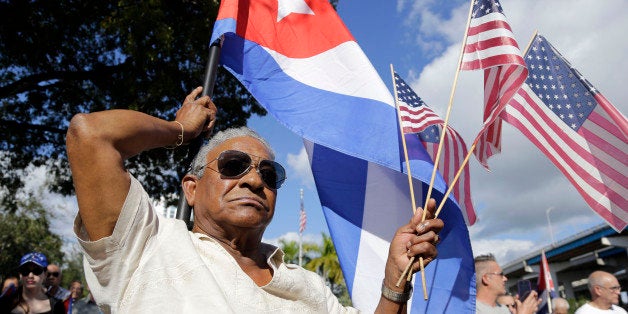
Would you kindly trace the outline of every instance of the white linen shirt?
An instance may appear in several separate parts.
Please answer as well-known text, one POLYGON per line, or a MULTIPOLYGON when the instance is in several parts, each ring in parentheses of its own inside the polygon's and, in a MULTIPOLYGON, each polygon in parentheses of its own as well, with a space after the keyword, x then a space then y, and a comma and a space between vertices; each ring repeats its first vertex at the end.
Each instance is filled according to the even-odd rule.
POLYGON ((215 240, 203 234, 189 232, 182 221, 162 217, 156 213, 147 194, 139 182, 131 175, 131 186, 112 235, 95 241, 90 241, 78 214, 75 220, 74 231, 85 253, 84 264, 86 279, 96 301, 105 313, 338 313, 357 312, 356 309, 343 307, 320 276, 301 267, 283 262, 283 251, 273 246, 262 242, 261 247, 273 272, 273 278, 267 285, 260 287, 241 269, 233 257, 215 240))

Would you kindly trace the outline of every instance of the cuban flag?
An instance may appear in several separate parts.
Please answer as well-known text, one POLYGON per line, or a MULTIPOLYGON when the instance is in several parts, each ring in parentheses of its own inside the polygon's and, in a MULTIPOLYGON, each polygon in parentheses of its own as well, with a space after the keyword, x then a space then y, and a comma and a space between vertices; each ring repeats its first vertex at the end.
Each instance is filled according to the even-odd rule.
POLYGON ((539 297, 543 301, 539 304, 537 314, 552 313, 552 305, 551 301, 556 295, 553 281, 546 256, 543 249, 541 256, 541 261, 539 267, 539 275, 537 283, 539 297))
MULTIPOLYGON (((412 214, 407 177, 402 171, 405 167, 392 95, 327 0, 297 1, 293 0, 222 1, 212 36, 212 42, 222 37, 221 62, 279 122, 303 138, 310 160, 320 200, 354 306, 364 312, 373 312, 379 299, 389 242, 398 227, 408 222, 412 214)), ((467 229, 457 203, 450 197, 440 216, 446 223, 442 232, 438 259, 426 267, 429 300, 423 300, 420 286, 416 287, 411 306, 413 313, 475 313, 475 290, 473 258, 467 229)), ((410 153, 417 200, 426 192, 433 165, 417 138, 410 153)), ((438 203, 446 186, 441 176, 436 179, 434 195, 438 203)))

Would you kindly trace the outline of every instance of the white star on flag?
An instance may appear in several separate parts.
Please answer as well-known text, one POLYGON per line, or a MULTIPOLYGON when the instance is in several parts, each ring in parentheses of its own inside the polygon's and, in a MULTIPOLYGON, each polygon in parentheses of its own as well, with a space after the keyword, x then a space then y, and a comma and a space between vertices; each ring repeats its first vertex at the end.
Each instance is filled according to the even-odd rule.
POLYGON ((310 8, 305 2, 304 0, 278 0, 278 6, 277 23, 285 17, 292 13, 309 14, 314 15, 314 12, 310 8))

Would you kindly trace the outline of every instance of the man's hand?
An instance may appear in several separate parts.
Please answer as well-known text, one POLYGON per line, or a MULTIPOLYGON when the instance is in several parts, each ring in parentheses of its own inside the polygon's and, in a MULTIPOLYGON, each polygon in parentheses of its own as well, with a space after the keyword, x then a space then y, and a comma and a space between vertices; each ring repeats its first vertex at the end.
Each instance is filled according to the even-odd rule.
POLYGON ((538 296, 536 291, 532 290, 523 302, 520 301, 518 296, 515 298, 516 308, 515 314, 533 314, 537 312, 539 306, 542 301, 538 296))
POLYGON ((184 131, 184 143, 188 143, 193 139, 202 134, 209 136, 215 123, 217 108, 208 96, 204 96, 197 99, 198 95, 202 92, 202 87, 196 87, 191 93, 187 95, 180 109, 177 111, 175 120, 182 124, 184 131))
MULTIPOLYGON (((436 246, 439 241, 438 234, 444 226, 443 220, 437 219, 430 219, 434 214, 436 204, 434 199, 430 199, 427 205, 428 211, 426 220, 422 223, 423 208, 418 208, 408 224, 401 227, 397 231, 391 242, 386 269, 385 285, 393 290, 397 281, 412 257, 416 257, 410 270, 414 273, 418 271, 420 267, 419 262, 419 257, 423 257, 425 265, 434 260, 437 254, 436 246)), ((404 289, 402 285, 396 289, 404 289)))

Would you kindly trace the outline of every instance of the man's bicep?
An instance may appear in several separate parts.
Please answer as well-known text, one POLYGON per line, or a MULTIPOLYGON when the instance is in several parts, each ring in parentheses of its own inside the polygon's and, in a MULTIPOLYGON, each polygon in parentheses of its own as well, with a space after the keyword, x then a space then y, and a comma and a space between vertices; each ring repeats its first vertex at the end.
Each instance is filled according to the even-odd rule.
POLYGON ((120 154, 111 143, 94 131, 95 123, 86 115, 77 115, 72 119, 67 136, 67 149, 73 180, 78 202, 80 215, 86 230, 92 241, 111 235, 130 186, 130 178, 124 167, 122 158, 120 154))

